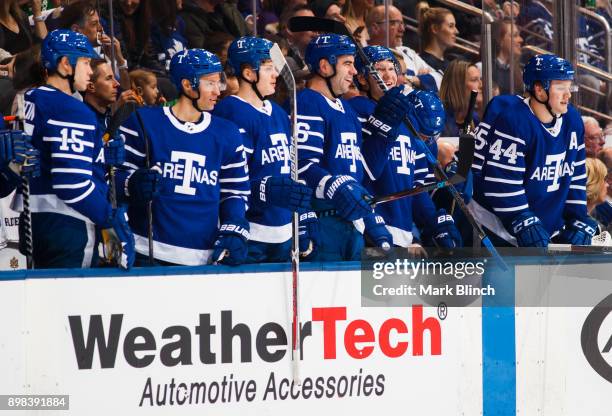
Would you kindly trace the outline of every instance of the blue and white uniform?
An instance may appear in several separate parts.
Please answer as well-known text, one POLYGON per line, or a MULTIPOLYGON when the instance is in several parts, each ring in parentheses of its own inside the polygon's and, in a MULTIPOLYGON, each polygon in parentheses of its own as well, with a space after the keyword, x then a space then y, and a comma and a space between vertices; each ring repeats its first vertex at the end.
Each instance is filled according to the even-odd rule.
POLYGON ((545 230, 552 236, 560 231, 569 218, 582 218, 586 216, 586 180, 584 128, 578 111, 570 105, 567 113, 557 117, 553 126, 546 126, 536 118, 529 106, 530 97, 521 101, 513 97, 504 100, 492 101, 490 106, 503 105, 501 109, 491 108, 486 111, 498 115, 489 126, 487 116, 477 132, 478 154, 484 157, 481 167, 475 165, 474 190, 474 198, 470 205, 476 219, 483 225, 510 244, 516 244, 516 239, 510 231, 510 226, 514 218, 525 212, 532 212, 540 219, 545 230))
MULTIPOLYGON (((162 176, 161 194, 153 202, 153 240, 155 258, 165 262, 184 265, 202 265, 208 262, 217 235, 218 225, 232 218, 244 218, 249 194, 249 180, 241 136, 235 124, 205 112, 197 123, 182 122, 173 115, 170 106, 138 109, 149 138, 151 167, 158 168, 162 176)), ((119 129, 126 142, 126 167, 133 170, 144 167, 146 163, 145 140, 135 114, 119 129)), ((148 255, 147 222, 144 206, 131 206, 129 210, 130 225, 134 231, 136 243, 136 252, 148 255)))
MULTIPOLYGON (((412 136, 406 127, 402 125, 396 140, 389 153, 388 162, 384 165, 382 170, 378 169, 373 173, 374 178, 366 177, 365 181, 366 187, 375 195, 384 195, 424 185, 434 179, 433 173, 428 167, 426 155, 423 148, 424 144, 421 140, 412 136)), ((435 220, 435 208, 428 193, 423 193, 413 197, 409 197, 377 205, 375 211, 384 218, 388 230, 393 237, 393 244, 402 247, 406 247, 413 243, 413 235, 414 219, 422 223, 435 220)), ((376 102, 362 95, 349 100, 350 105, 354 108, 365 128, 366 120, 374 111, 376 102)))
MULTIPOLYGON (((262 109, 256 107, 237 96, 233 95, 224 99, 215 107, 213 114, 232 121, 238 125, 242 134, 251 184, 257 186, 263 178, 269 176, 290 178, 290 143, 291 137, 288 114, 280 107, 272 101, 264 100, 262 109)), ((247 215, 250 225, 250 248, 256 242, 272 244, 281 244, 290 242, 292 235, 291 223, 292 219, 292 212, 288 209, 263 203, 253 198, 247 215)), ((290 246, 286 244, 284 248, 284 260, 288 259, 290 246)))
POLYGON ((38 267, 91 267, 96 255, 94 248, 97 238, 95 224, 104 224, 111 215, 112 209, 107 199, 108 187, 105 181, 105 171, 103 146, 95 115, 86 105, 72 97, 50 86, 42 86, 25 93, 25 132, 32 136, 32 143, 41 153, 41 176, 30 181, 30 205, 32 213, 34 245, 34 261, 38 267))

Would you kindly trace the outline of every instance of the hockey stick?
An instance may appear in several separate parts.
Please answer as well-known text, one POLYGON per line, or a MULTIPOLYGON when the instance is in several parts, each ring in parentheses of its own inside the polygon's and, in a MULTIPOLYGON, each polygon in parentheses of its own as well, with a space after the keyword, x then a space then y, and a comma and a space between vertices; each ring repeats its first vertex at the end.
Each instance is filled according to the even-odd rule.
MULTIPOLYGON (((135 108, 134 103, 126 103, 118 109, 110 119, 102 137, 103 144, 107 144, 113 138, 121 125, 134 112, 135 108)), ((120 242, 115 232, 112 228, 108 228, 101 231, 105 257, 105 261, 110 264, 114 263, 115 259, 120 259, 122 250, 120 242)), ((107 167, 107 173, 109 184, 109 192, 108 197, 113 211, 117 208, 115 173, 115 167, 111 165, 107 167)))
MULTIPOLYGON (((24 232, 26 264, 27 269, 34 269, 35 267, 33 256, 33 241, 32 216, 30 206, 30 189, 29 178, 25 175, 21 175, 20 191, 21 191, 23 207, 23 228, 24 232)), ((13 130, 19 130, 19 122, 24 120, 23 115, 10 116, 13 117, 13 130)), ((17 111, 23 111, 23 108, 17 111)), ((27 160, 23 163, 27 163, 27 160)))
MULTIPOLYGON (((299 215, 295 211, 292 216, 292 244, 291 253, 292 275, 292 356, 293 381, 300 386, 301 382, 299 376, 300 347, 299 298, 299 260, 300 256, 299 245, 299 215)), ((286 61, 278 44, 274 44, 270 51, 270 55, 274 66, 279 73, 287 87, 289 95, 291 130, 291 177, 293 181, 298 181, 297 126, 296 86, 294 77, 286 61)))
POLYGON ((468 135, 462 135, 459 139, 458 161, 457 172, 451 179, 447 178, 428 185, 421 186, 406 190, 400 191, 386 195, 374 197, 369 203, 373 206, 381 203, 390 202, 398 199, 416 195, 425 192, 429 192, 438 189, 446 188, 465 181, 470 170, 473 158, 469 155, 474 155, 475 146, 475 142, 472 136, 468 135))
MULTIPOLYGON (((355 45, 358 55, 366 65, 368 74, 372 76, 382 91, 387 91, 388 88, 375 68, 373 63, 369 59, 363 50, 359 42, 356 41, 350 31, 340 22, 333 20, 322 18, 303 16, 296 16, 289 19, 289 28, 292 32, 311 31, 329 33, 333 33, 349 37, 355 45)), ((440 180, 448 183, 447 186, 456 203, 463 212, 473 228, 477 231, 479 237, 482 243, 493 256, 499 261, 503 268, 507 268, 501 257, 480 225, 476 222, 459 193, 449 179, 439 163, 426 145, 425 149, 428 160, 433 166, 436 174, 440 180)), ((404 123, 406 126, 415 137, 419 137, 418 133, 408 118, 404 116, 404 123)), ((473 159, 473 152, 470 157, 473 159)))
MULTIPOLYGON (((155 265, 154 259, 153 236, 153 226, 152 205, 152 201, 148 201, 146 206, 147 222, 148 245, 149 251, 149 262, 151 266, 155 265)), ((143 134, 143 138, 145 146, 146 167, 151 170, 150 140, 146 129, 145 128, 144 123, 138 110, 135 111, 137 120, 141 129, 143 134)))

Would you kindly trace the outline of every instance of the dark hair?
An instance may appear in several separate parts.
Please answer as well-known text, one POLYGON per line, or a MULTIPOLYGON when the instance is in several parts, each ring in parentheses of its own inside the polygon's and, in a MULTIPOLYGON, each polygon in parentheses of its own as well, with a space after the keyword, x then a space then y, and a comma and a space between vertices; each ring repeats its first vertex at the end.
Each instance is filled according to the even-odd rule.
POLYGON ((299 12, 303 10, 308 10, 314 13, 313 9, 308 5, 301 4, 289 9, 285 9, 279 17, 279 24, 278 33, 282 33, 287 30, 288 22, 290 18, 294 16, 299 12))
POLYGON ((99 58, 97 59, 93 59, 90 64, 92 70, 92 74, 90 78, 90 83, 95 83, 100 75, 99 67, 104 64, 108 64, 108 62, 104 59, 99 58))
POLYGON ((44 84, 46 80, 46 73, 41 61, 40 49, 40 45, 35 45, 27 50, 19 53, 15 55, 14 65, 13 86, 14 90, 20 90, 33 87, 36 87, 44 84))
MULTIPOLYGON (((128 16, 124 14, 119 3, 114 9, 115 17, 120 25, 122 41, 128 51, 144 51, 149 43, 151 16, 149 0, 140 0, 139 6, 133 14, 128 16)), ((105 16, 109 16, 107 7, 105 16)))
POLYGON ((96 7, 92 0, 79 0, 79 1, 72 3, 64 8, 61 13, 58 24, 58 28, 71 29, 72 25, 84 26, 87 18, 97 12, 96 7))
POLYGON ((151 4, 151 12, 152 22, 158 26, 163 35, 170 36, 171 33, 176 27, 177 12, 176 1, 172 0, 150 0, 151 4))
POLYGON ((212 32, 208 34, 208 35, 203 48, 217 55, 224 49, 227 42, 232 42, 235 38, 235 37, 226 32, 212 32))

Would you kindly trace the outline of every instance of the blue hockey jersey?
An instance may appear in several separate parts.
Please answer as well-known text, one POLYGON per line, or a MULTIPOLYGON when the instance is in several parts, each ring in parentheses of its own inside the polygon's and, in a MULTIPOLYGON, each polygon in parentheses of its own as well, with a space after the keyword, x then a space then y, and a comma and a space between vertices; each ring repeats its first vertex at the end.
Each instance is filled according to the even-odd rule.
POLYGON ((553 235, 562 228, 566 219, 586 217, 586 178, 584 132, 583 123, 576 109, 570 105, 568 112, 557 119, 555 125, 547 127, 536 118, 529 106, 529 99, 508 98, 489 104, 505 106, 500 109, 487 109, 499 116, 478 137, 486 142, 479 151, 484 158, 480 174, 474 175, 474 210, 476 219, 510 243, 515 243, 514 237, 509 233, 511 221, 522 212, 530 211, 540 218, 546 230, 553 235))
MULTIPOLYGON (((381 170, 374 170, 375 177, 365 176, 365 186, 375 195, 384 195, 422 185, 434 179, 433 172, 429 169, 424 148, 425 144, 417 138, 413 137, 405 126, 401 126, 396 140, 388 155, 388 159, 381 170)), ((412 243, 413 218, 419 218, 431 225, 436 211, 429 194, 423 193, 413 197, 409 197, 377 205, 376 212, 384 218, 387 228, 393 237, 394 245, 405 247, 412 243)), ((362 96, 358 96, 349 100, 350 105, 354 108, 364 126, 368 118, 374 111, 376 105, 375 101, 362 96)), ((364 135, 364 144, 369 140, 375 140, 366 133, 364 135)))
POLYGON ((50 86, 42 86, 25 93, 25 131, 32 136, 33 147, 39 149, 41 156, 41 175, 30 180, 30 206, 33 213, 46 212, 65 215, 79 219, 89 224, 104 224, 111 215, 112 209, 107 199, 108 187, 105 181, 105 170, 101 136, 94 113, 83 103, 68 95, 50 86))
POLYGON ((324 179, 330 175, 349 175, 361 184, 364 173, 364 165, 361 153, 362 136, 361 125, 352 107, 343 99, 330 100, 321 94, 309 88, 305 88, 297 94, 297 117, 299 170, 300 178, 305 179, 308 186, 315 190, 316 197, 322 200, 323 196, 324 179))
MULTIPOLYGON (((249 176, 251 181, 251 186, 255 185, 267 176, 281 176, 290 177, 290 153, 291 149, 290 140, 291 135, 287 113, 278 105, 268 100, 264 101, 264 105, 260 110, 237 96, 229 96, 221 101, 214 109, 213 114, 231 121, 237 124, 242 134, 248 165, 249 176)), ((292 235, 291 223, 292 212, 284 208, 264 204, 251 201, 247 217, 250 223, 250 240, 268 243, 282 243, 288 241, 292 235)))
MULTIPOLYGON (((247 201, 250 191, 242 140, 237 125, 205 112, 197 123, 181 122, 172 113, 171 107, 151 107, 138 110, 149 138, 151 166, 159 169, 162 176, 161 195, 153 201, 153 233, 155 258, 168 262, 186 265, 199 265, 207 263, 216 237, 219 223, 244 218, 247 201)), ((136 117, 132 115, 120 129, 126 144, 126 166, 132 170, 146 166, 146 158, 144 136, 136 117)), ((144 206, 131 206, 128 212, 132 229, 135 235, 137 253, 148 254, 147 221, 144 206)))

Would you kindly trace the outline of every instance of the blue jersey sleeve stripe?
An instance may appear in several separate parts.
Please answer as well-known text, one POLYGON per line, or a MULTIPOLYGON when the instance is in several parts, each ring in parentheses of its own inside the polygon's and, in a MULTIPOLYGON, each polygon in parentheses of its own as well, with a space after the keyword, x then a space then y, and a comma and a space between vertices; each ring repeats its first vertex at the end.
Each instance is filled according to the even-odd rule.
POLYGON ((94 162, 92 157, 78 155, 74 154, 64 153, 51 153, 51 157, 54 158, 59 158, 70 159, 81 160, 90 163, 94 162))
POLYGON ((225 170, 228 169, 241 167, 246 165, 246 161, 244 159, 243 161, 235 163, 224 165, 221 166, 221 169, 225 170))
POLYGON ((420 153, 415 156, 415 160, 417 160, 425 157, 427 156, 423 153, 420 153))
POLYGON ((584 159, 582 160, 577 162, 576 161, 574 165, 576 166, 580 166, 585 164, 586 163, 586 159, 584 159))
POLYGON ((475 152, 474 153, 474 157, 484 160, 485 158, 482 154, 475 152))
POLYGON ((74 184, 56 184, 52 185, 53 190, 54 189, 78 189, 83 188, 90 184, 92 180, 87 180, 82 182, 74 184))
POLYGON ((578 176, 573 177, 571 180, 572 182, 586 179, 587 177, 586 173, 578 176))
POLYGON ((134 155, 141 158, 145 158, 146 156, 146 154, 137 150, 131 146, 125 144, 125 150, 134 155))
POLYGON ((298 120, 304 120, 319 121, 323 122, 323 118, 322 117, 314 116, 309 116, 297 114, 297 116, 296 116, 298 120))
POLYGON ((323 149, 311 146, 302 145, 298 145, 298 150, 307 150, 323 154, 324 153, 323 149))
POLYGON ((523 145, 527 144, 526 143, 525 141, 519 138, 503 133, 496 129, 495 132, 496 135, 500 137, 505 138, 509 140, 514 141, 523 145))
POLYGON ((485 176, 484 180, 486 181, 493 182, 509 184, 516 185, 521 185, 523 184, 523 180, 513 180, 501 178, 486 176, 485 176))
POLYGON ((138 137, 139 136, 138 132, 135 131, 128 128, 124 126, 120 126, 119 129, 120 131, 128 134, 132 136, 138 137))
POLYGON ((520 172, 524 172, 527 170, 523 167, 519 167, 511 166, 492 161, 488 161, 488 165, 511 171, 520 172))
POLYGON ((428 168, 424 168, 422 169, 418 169, 414 170, 414 174, 426 172, 429 172, 429 169, 428 168))
MULTIPOLYGON (((66 142, 67 144, 71 144, 75 143, 86 147, 94 148, 94 143, 88 141, 77 139, 76 141, 71 139, 67 139, 66 142)), ((63 143, 64 141, 65 140, 60 137, 49 137, 45 136, 42 140, 45 142, 56 142, 63 143)))
POLYGON ((92 193, 95 188, 95 184, 91 182, 91 186, 84 192, 80 195, 72 199, 63 201, 66 202, 64 203, 71 204, 76 203, 84 199, 90 194, 92 193))
POLYGON ((511 212, 523 210, 529 208, 529 204, 525 204, 520 206, 506 207, 492 207, 494 211, 499 212, 511 212))
POLYGON ((60 121, 52 119, 48 119, 47 122, 48 124, 56 126, 63 127, 73 128, 87 130, 96 130, 96 126, 94 125, 76 123, 60 121))
POLYGON ((92 171, 90 170, 85 169, 69 168, 52 168, 50 173, 68 173, 83 174, 88 176, 92 176, 92 171))
POLYGON ((482 165, 480 165, 472 164, 472 169, 482 170, 482 165))
POLYGON ((313 162, 309 162, 311 163, 308 163, 304 166, 298 169, 298 174, 300 174, 308 170, 313 164, 313 162))
POLYGON ((570 185, 569 188, 571 189, 582 190, 586 191, 586 186, 580 185, 570 185))
POLYGON ((227 178, 219 179, 219 183, 230 183, 245 182, 249 180, 249 176, 243 176, 245 177, 231 178, 227 178))
POLYGON ((371 131, 364 128, 360 129, 363 130, 361 131, 369 135, 372 135, 372 132, 371 131))
POLYGON ((525 194, 525 190, 521 188, 521 190, 513 192, 504 192, 500 193, 490 192, 492 193, 485 192, 484 194, 485 196, 494 197, 504 198, 509 197, 525 194))
POLYGON ((222 193, 228 193, 238 195, 250 195, 250 190, 238 190, 227 188, 221 188, 220 191, 222 193))
POLYGON ((124 162, 123 165, 124 166, 134 170, 136 170, 140 168, 136 165, 132 163, 126 162, 124 162))
POLYGON ((566 204, 586 205, 588 205, 587 204, 586 200, 565 200, 566 204))
POLYGON ((585 144, 583 142, 582 144, 578 146, 577 150, 579 151, 585 148, 585 144))
POLYGON ((322 139, 324 138, 324 137, 323 133, 318 132, 314 131, 308 131, 308 136, 311 136, 318 137, 322 139))

